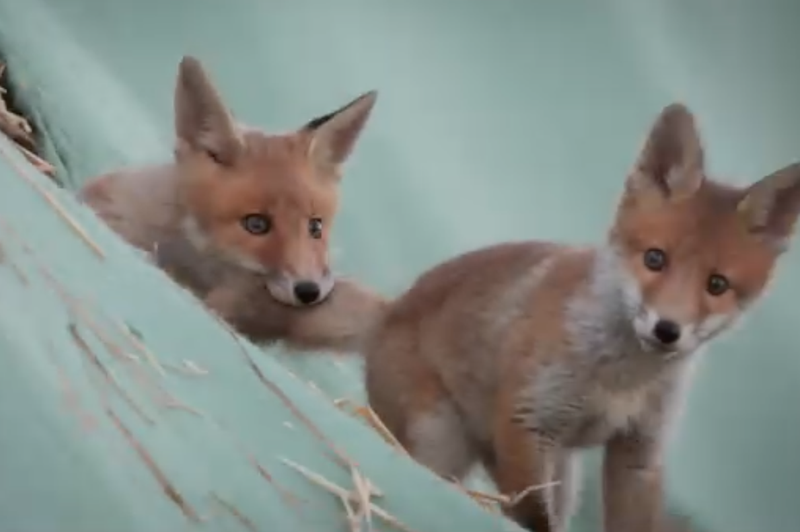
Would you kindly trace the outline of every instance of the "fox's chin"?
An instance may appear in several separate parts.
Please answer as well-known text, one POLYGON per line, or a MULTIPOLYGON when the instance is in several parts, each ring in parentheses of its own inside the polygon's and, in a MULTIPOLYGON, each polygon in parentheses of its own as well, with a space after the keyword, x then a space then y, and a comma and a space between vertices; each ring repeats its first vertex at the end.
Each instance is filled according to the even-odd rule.
POLYGON ((681 355, 682 353, 678 345, 666 345, 648 336, 638 334, 637 339, 642 349, 646 353, 671 358, 681 355))
POLYGON ((694 344, 688 345, 682 341, 672 345, 665 345, 653 338, 646 336, 636 336, 642 350, 646 354, 658 357, 665 362, 670 361, 684 360, 700 349, 703 344, 694 344))
POLYGON ((311 303, 302 303, 293 298, 291 299, 287 299, 283 297, 277 295, 268 290, 268 292, 273 300, 279 304, 287 307, 299 309, 303 309, 310 308, 316 306, 325 301, 327 297, 319 299, 311 303))

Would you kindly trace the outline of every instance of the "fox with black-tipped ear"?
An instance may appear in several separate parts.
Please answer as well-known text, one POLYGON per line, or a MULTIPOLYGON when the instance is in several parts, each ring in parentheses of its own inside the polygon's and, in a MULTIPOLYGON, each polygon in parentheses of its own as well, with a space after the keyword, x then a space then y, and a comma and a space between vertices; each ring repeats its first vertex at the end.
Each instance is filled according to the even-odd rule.
MULTIPOLYGON (((231 325, 260 343, 276 340, 293 330, 305 330, 295 322, 305 311, 328 300, 338 283, 329 263, 329 238, 339 203, 339 186, 343 167, 355 148, 375 105, 377 93, 371 90, 334 111, 306 122, 295 130, 282 134, 270 134, 236 121, 198 59, 187 55, 180 63, 174 97, 176 143, 174 160, 161 165, 121 169, 89 180, 79 192, 79 197, 124 240, 149 254, 157 249, 156 263, 227 319, 231 325), (261 309, 259 317, 247 309, 235 309, 256 302, 261 309), (247 291, 234 296, 234 289, 247 286, 247 291), (235 321, 241 313, 242 323, 235 321)), ((343 280, 336 293, 340 295, 352 288, 354 294, 366 297, 368 291, 349 280, 343 280)))

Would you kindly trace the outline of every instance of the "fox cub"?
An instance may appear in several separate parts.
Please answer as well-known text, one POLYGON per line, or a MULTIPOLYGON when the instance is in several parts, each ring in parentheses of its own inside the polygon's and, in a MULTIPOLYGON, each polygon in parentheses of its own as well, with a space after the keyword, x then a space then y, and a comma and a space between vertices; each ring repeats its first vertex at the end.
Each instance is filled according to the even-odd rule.
POLYGON ((329 265, 329 234, 338 206, 338 191, 342 166, 352 151, 370 115, 378 94, 370 91, 332 113, 313 119, 297 130, 286 134, 268 134, 235 121, 198 60, 188 55, 180 63, 174 99, 176 143, 173 162, 163 165, 121 170, 91 179, 79 192, 79 198, 127 242, 153 255, 155 262, 253 341, 265 343, 281 339, 302 348, 339 347, 346 350, 361 326, 360 309, 371 314, 383 301, 376 295, 347 278, 336 281, 329 265), (350 313, 337 311, 342 302, 347 302, 350 313), (315 305, 324 302, 322 314, 315 305))
POLYGON ((533 486, 550 486, 530 491, 507 513, 523 526, 538 532, 566 531, 576 500, 576 450, 604 445, 604 519, 607 532, 641 532, 657 529, 662 519, 662 462, 666 436, 679 406, 695 351, 728 328, 760 298, 790 238, 800 211, 800 163, 788 166, 743 189, 716 182, 706 176, 703 149, 692 113, 682 104, 672 104, 661 111, 628 178, 605 243, 585 248, 540 241, 502 244, 466 253, 428 270, 404 295, 384 306, 365 337, 366 386, 371 407, 415 458, 445 478, 462 478, 477 461, 483 464, 503 493, 521 493, 533 486))

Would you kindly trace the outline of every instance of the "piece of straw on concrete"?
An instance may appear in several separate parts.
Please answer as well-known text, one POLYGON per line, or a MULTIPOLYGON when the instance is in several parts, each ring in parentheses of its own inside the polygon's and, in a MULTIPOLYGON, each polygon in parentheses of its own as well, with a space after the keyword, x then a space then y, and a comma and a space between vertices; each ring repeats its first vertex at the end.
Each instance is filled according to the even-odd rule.
MULTIPOLYGON (((283 463, 295 470, 312 482, 339 498, 343 503, 352 532, 360 532, 360 526, 359 512, 361 512, 365 521, 369 523, 373 514, 388 524, 403 532, 413 532, 409 527, 371 501, 371 497, 379 495, 374 486, 365 479, 357 480, 354 491, 349 491, 316 473, 286 458, 279 458, 283 463), (353 512, 352 503, 359 504, 359 511, 353 512)), ((350 473, 360 475, 360 472, 354 472, 352 467, 350 473)))
POLYGON ((458 482, 454 482, 457 488, 470 497, 479 504, 485 508, 499 510, 503 508, 512 507, 519 503, 524 497, 533 492, 558 485, 558 481, 530 486, 518 493, 509 495, 484 492, 467 488, 462 484, 458 482))
POLYGON ((363 419, 388 443, 406 455, 408 453, 405 449, 391 432, 385 425, 376 413, 368 406, 362 406, 355 403, 352 400, 345 398, 334 399, 334 405, 342 409, 346 406, 350 407, 349 412, 363 419))

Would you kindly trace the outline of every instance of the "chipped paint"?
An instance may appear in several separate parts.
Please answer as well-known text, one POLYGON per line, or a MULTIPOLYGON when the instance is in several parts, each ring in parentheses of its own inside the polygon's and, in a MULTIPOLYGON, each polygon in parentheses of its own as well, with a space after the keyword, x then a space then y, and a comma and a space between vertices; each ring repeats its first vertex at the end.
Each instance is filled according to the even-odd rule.
POLYGON ((210 496, 218 505, 230 514, 247 529, 254 532, 258 530, 253 521, 248 518, 238 509, 231 503, 225 500, 213 491, 210 496))
POLYGON ((317 439, 328 447, 340 461, 348 465, 356 463, 328 439, 322 432, 306 415, 302 413, 295 403, 277 385, 266 378, 266 377, 247 351, 236 332, 224 321, 212 313, 217 322, 226 330, 236 343, 245 361, 261 383, 275 395, 287 408, 317 439))
POLYGON ((77 419, 81 428, 88 432, 95 430, 98 424, 97 419, 87 410, 83 406, 80 394, 69 378, 67 373, 59 363, 55 354, 55 348, 52 342, 48 342, 46 352, 49 359, 55 368, 58 376, 60 390, 63 404, 69 412, 73 413, 77 419))
POLYGON ((274 477, 257 459, 254 454, 247 450, 243 442, 229 429, 221 422, 210 419, 212 425, 231 441, 237 449, 246 459, 250 464, 259 474, 259 475, 271 485, 291 508, 295 508, 299 504, 306 502, 276 481, 274 477))
POLYGON ((16 161, 9 151, 11 149, 6 145, 0 142, 0 155, 8 164, 16 174, 24 179, 45 201, 62 219, 67 225, 90 249, 101 260, 105 260, 105 254, 101 247, 90 237, 83 227, 63 206, 50 191, 49 191, 26 169, 16 161))
POLYGON ((134 334, 130 326, 119 320, 114 320, 115 325, 120 329, 131 344, 144 355, 146 360, 154 367, 161 376, 166 376, 166 372, 158 359, 143 342, 140 335, 134 334))
POLYGON ((131 446, 161 487, 168 498, 177 506, 188 519, 195 522, 200 522, 200 518, 192 506, 185 500, 158 465, 150 454, 109 407, 106 412, 113 424, 124 437, 131 446))
POLYGON ((8 262, 7 264, 12 271, 18 279, 23 286, 29 286, 30 284, 28 277, 25 274, 20 267, 13 262, 8 262))
POLYGON ((74 323, 69 323, 68 329, 75 343, 84 354, 91 365, 97 369, 105 379, 105 380, 113 389, 117 391, 124 400, 139 417, 147 424, 152 425, 155 423, 127 393, 119 384, 110 371, 105 367, 97 356, 79 333, 77 327, 74 323))

